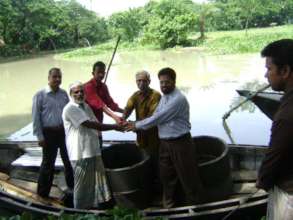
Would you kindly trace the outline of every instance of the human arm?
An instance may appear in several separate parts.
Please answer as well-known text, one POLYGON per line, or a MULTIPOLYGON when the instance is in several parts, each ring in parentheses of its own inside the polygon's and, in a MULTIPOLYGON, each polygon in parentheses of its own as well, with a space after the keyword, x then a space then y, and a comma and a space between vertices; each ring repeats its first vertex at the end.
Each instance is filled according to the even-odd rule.
POLYGON ((120 108, 116 102, 114 102, 113 98, 112 98, 106 85, 104 84, 102 87, 100 92, 103 94, 101 95, 104 102, 107 106, 109 108, 113 111, 121 113, 122 113, 125 111, 121 108, 120 108))
POLYGON ((37 137, 38 141, 38 144, 43 147, 47 146, 46 145, 44 138, 43 132, 42 129, 41 112, 41 94, 39 93, 37 93, 33 98, 32 112, 33 130, 33 134, 37 137))
POLYGON ((166 123, 173 119, 181 112, 186 111, 184 110, 188 109, 188 105, 187 101, 184 97, 178 96, 177 97, 173 97, 168 103, 163 105, 161 100, 155 111, 153 115, 143 120, 139 121, 135 123, 135 128, 138 130, 146 130, 157 125, 166 123))
POLYGON ((101 131, 106 131, 110 130, 123 131, 123 127, 117 124, 103 124, 98 122, 92 121, 86 120, 88 121, 84 121, 81 125, 91 129, 93 129, 101 131))
POLYGON ((97 121, 97 120, 93 112, 88 105, 85 104, 85 111, 83 110, 79 107, 72 105, 67 106, 64 108, 62 116, 64 123, 69 122, 76 128, 80 126, 84 126, 88 128, 102 131, 111 130, 123 130, 122 126, 114 124, 113 125, 103 124, 97 121))
POLYGON ((103 107, 103 112, 104 112, 109 116, 114 119, 117 124, 119 124, 123 122, 123 118, 120 117, 115 114, 106 106, 103 107))
POLYGON ((292 136, 290 132, 293 128, 293 123, 283 119, 279 120, 273 122, 271 138, 268 150, 263 160, 260 168, 258 174, 257 187, 263 189, 267 191, 273 187, 277 182, 279 178, 279 175, 282 170, 286 169, 286 162, 290 161, 290 158, 292 150, 293 143, 292 136))

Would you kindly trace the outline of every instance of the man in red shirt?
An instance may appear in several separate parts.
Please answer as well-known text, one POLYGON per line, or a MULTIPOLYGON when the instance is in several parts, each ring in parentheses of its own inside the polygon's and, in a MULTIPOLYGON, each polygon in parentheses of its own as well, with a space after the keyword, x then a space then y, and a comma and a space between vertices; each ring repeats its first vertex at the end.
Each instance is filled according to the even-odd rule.
POLYGON ((86 100, 86 101, 92 109, 96 117, 101 124, 103 121, 103 112, 104 112, 111 117, 117 122, 115 123, 120 123, 122 122, 122 118, 116 115, 113 111, 116 112, 123 113, 123 109, 120 108, 117 103, 116 104, 110 95, 107 85, 101 81, 104 79, 105 74, 106 66, 103 62, 99 61, 93 65, 93 78, 84 85, 84 89, 86 100))

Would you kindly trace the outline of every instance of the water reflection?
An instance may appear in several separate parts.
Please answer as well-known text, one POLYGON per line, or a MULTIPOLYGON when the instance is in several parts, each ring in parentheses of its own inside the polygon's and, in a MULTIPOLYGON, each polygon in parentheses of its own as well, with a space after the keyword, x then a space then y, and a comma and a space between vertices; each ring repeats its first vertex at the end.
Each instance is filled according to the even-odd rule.
MULTIPOLYGON (((212 135, 220 137, 229 142, 229 139, 222 125, 222 115, 241 100, 235 90, 244 88, 251 89, 257 89, 265 83, 263 76, 264 70, 264 63, 258 54, 218 56, 207 56, 202 52, 191 49, 184 50, 152 51, 121 52, 117 54, 110 71, 107 83, 112 96, 121 107, 125 106, 127 100, 137 88, 135 82, 135 72, 142 69, 150 71, 152 80, 151 87, 159 91, 159 83, 157 77, 158 70, 169 65, 177 71, 177 85, 186 95, 190 103, 192 130, 192 135, 212 135)), ((66 89, 71 82, 78 80, 85 82, 91 78, 92 63, 101 58, 107 62, 106 57, 92 57, 83 58, 82 62, 56 60, 51 56, 46 56, 33 59, 19 61, 0 64, 0 134, 5 135, 17 130, 31 122, 31 111, 32 97, 36 91, 44 87, 47 82, 47 72, 52 66, 60 67, 63 72, 63 82, 62 87, 66 89)), ((269 135, 270 120, 252 105, 248 103, 232 114, 227 121, 236 142, 244 144, 267 144, 269 135)), ((131 133, 104 132, 105 139, 134 139, 135 135, 131 133)), ((106 117, 104 122, 111 123, 111 119, 106 117)), ((26 134, 25 138, 32 138, 26 134)), ((130 119, 134 120, 134 114, 130 119)))

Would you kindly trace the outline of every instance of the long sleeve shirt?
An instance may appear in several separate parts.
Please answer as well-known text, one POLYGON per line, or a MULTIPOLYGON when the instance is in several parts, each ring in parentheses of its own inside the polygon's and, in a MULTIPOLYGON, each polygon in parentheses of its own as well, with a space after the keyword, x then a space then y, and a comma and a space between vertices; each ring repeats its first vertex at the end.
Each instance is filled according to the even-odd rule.
POLYGON ((189 121, 189 104, 186 98, 179 90, 175 88, 170 94, 163 95, 153 115, 143 120, 136 122, 135 125, 136 129, 140 129, 145 130, 157 125, 160 139, 171 139, 179 137, 189 132, 191 128, 191 125, 189 121))
POLYGON ((66 91, 60 88, 54 93, 49 86, 44 89, 37 92, 33 98, 32 114, 33 126, 33 135, 37 136, 38 140, 44 140, 43 129, 45 127, 55 127, 63 125, 62 116, 62 112, 64 107, 69 101, 68 95, 67 95, 66 91))
POLYGON ((88 104, 92 109, 95 115, 99 122, 103 122, 103 108, 105 105, 114 111, 117 111, 119 108, 118 104, 114 102, 108 90, 107 85, 101 82, 99 83, 98 84, 94 78, 89 81, 89 82, 85 83, 84 88, 85 95, 86 101, 88 104))
POLYGON ((293 164, 292 160, 293 156, 293 89, 286 93, 282 99, 281 104, 276 114, 275 114, 271 130, 271 135, 268 152, 267 152, 259 170, 258 176, 258 180, 260 188, 267 190, 271 189, 275 185, 288 192, 293 192, 293 164))

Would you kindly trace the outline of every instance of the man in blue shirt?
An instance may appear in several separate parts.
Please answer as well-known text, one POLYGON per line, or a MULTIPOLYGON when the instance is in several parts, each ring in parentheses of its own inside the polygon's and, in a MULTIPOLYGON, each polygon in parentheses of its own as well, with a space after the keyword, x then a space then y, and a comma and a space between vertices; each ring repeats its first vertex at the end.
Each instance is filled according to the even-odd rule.
POLYGON ((158 75, 160 83, 160 87, 163 95, 155 111, 152 116, 140 121, 133 123, 129 123, 128 130, 145 130, 155 126, 157 126, 160 140, 160 149, 159 158, 160 174, 163 187, 163 206, 167 208, 177 206, 175 196, 178 183, 182 188, 185 195, 187 204, 194 204, 199 202, 199 196, 202 192, 202 185, 199 176, 197 164, 197 157, 192 139, 190 133, 191 126, 189 120, 189 104, 186 98, 176 87, 176 74, 174 70, 170 68, 164 68, 159 71, 158 75))
POLYGON ((54 176, 54 166, 57 155, 58 147, 60 150, 60 154, 64 164, 65 172, 65 177, 68 187, 72 189, 74 184, 72 167, 68 157, 65 141, 65 136, 62 118, 62 112, 64 107, 69 101, 66 91, 60 88, 62 77, 61 70, 58 68, 53 68, 49 70, 48 81, 48 86, 36 93, 36 94, 33 98, 32 117, 33 121, 33 132, 37 137, 39 145, 42 147, 42 162, 39 175, 37 193, 43 197, 48 197, 50 192, 54 176))

